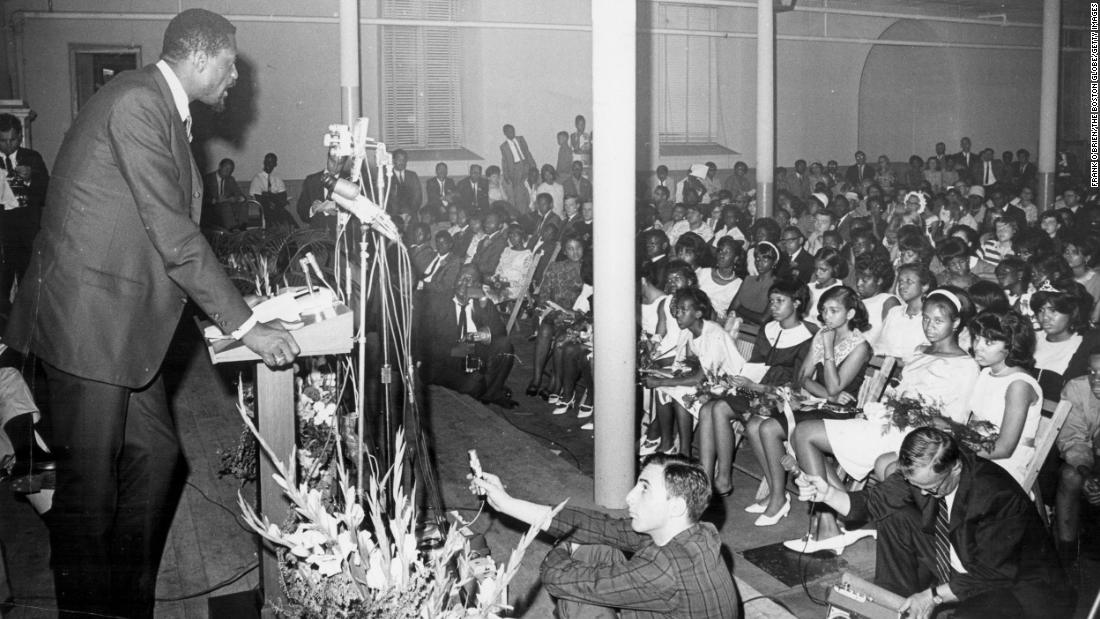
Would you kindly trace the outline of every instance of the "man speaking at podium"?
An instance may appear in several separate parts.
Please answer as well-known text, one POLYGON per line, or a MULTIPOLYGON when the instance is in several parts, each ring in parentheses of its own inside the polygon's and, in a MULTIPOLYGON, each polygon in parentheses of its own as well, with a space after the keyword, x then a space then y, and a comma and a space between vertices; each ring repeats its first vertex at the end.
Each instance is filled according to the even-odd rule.
POLYGON ((60 148, 30 266, 17 297, 5 339, 10 347, 35 354, 46 364, 55 450, 59 457, 54 505, 44 516, 50 531, 55 588, 62 617, 98 615, 152 617, 158 567, 172 515, 171 478, 179 459, 179 444, 159 371, 184 306, 190 296, 225 333, 231 333, 272 367, 288 365, 300 351, 288 332, 257 323, 198 229, 203 185, 190 151, 190 102, 196 100, 218 108, 237 79, 235 29, 223 16, 193 8, 174 17, 166 28, 160 62, 113 78, 84 105, 60 148))

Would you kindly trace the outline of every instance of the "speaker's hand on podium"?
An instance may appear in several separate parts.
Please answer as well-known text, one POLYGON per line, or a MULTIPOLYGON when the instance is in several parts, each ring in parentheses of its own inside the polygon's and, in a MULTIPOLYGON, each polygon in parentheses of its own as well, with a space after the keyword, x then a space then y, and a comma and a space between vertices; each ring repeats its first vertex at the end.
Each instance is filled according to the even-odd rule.
POLYGON ((241 341, 251 350, 260 356, 266 365, 273 368, 286 366, 295 360, 300 351, 299 346, 290 333, 281 327, 262 323, 258 323, 241 337, 241 341))

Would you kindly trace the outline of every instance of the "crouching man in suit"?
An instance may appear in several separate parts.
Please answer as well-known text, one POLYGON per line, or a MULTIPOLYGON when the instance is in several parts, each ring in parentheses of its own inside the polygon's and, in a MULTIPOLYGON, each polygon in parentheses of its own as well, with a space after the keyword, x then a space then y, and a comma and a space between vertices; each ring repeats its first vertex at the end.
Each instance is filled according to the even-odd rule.
POLYGON ((481 275, 475 265, 462 266, 452 294, 430 293, 427 297, 427 306, 421 320, 421 357, 425 370, 424 378, 427 383, 442 386, 478 399, 487 404, 496 404, 510 409, 517 406, 505 384, 514 362, 513 347, 508 338, 502 317, 492 302, 484 296, 480 287, 481 275))
POLYGON ((921 427, 907 435, 899 450, 898 469, 880 484, 868 490, 848 494, 813 475, 799 475, 800 499, 824 502, 853 525, 873 518, 878 530, 875 584, 908 598, 902 609, 913 619, 923 619, 935 615, 942 606, 954 607, 954 619, 992 617, 1026 617, 1032 619, 1071 616, 1076 599, 1056 556, 1052 540, 1027 494, 1007 471, 996 464, 961 448, 953 435, 933 427, 921 427))

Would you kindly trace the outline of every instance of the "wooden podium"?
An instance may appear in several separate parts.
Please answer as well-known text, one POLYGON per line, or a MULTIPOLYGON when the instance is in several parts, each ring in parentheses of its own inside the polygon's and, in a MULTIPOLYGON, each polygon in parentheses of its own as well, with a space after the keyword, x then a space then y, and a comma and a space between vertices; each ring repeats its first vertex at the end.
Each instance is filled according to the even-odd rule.
MULTIPOLYGON (((256 379, 255 387, 256 421, 262 436, 280 458, 287 459, 296 442, 295 377, 294 364, 278 369, 268 368, 258 356, 238 341, 226 339, 207 340, 207 349, 213 363, 254 362, 256 379)), ((344 354, 350 352, 353 342, 353 313, 345 304, 339 303, 334 307, 314 316, 303 317, 306 326, 291 332, 300 349, 299 357, 344 354)), ((258 511, 279 527, 284 523, 290 504, 272 478, 274 470, 266 456, 259 452, 258 511)), ((273 549, 258 538, 261 567, 259 576, 263 603, 260 616, 275 617, 275 606, 285 606, 279 566, 273 549)), ((210 322, 199 322, 200 332, 208 326, 210 322)), ((290 470, 295 471, 298 464, 289 461, 290 470)))

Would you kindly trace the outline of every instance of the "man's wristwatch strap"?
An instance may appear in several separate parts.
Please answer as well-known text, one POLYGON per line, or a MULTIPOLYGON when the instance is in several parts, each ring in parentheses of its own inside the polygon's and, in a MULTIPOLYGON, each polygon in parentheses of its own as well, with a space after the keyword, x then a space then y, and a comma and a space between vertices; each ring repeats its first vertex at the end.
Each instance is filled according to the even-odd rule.
POLYGON ((938 585, 936 585, 931 588, 932 597, 934 604, 938 606, 943 604, 944 600, 938 593, 938 585))

